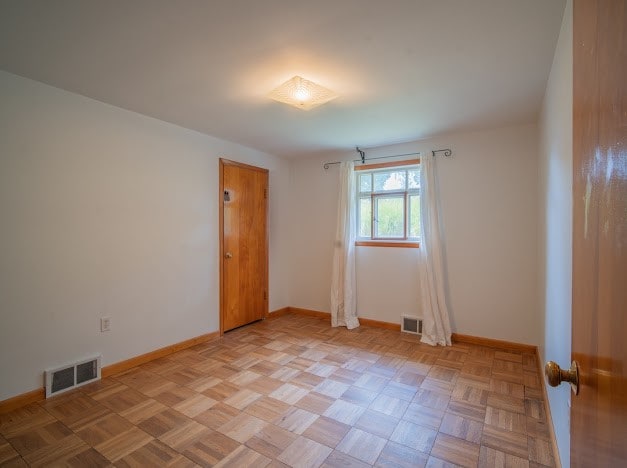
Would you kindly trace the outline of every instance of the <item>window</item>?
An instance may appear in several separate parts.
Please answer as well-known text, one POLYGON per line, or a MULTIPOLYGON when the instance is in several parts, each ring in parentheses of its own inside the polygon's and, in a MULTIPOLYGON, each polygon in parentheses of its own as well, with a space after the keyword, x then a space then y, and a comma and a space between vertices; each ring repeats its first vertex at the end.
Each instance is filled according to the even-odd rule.
POLYGON ((418 247, 420 231, 420 167, 417 161, 371 165, 356 168, 357 186, 357 226, 356 245, 389 246, 418 247))

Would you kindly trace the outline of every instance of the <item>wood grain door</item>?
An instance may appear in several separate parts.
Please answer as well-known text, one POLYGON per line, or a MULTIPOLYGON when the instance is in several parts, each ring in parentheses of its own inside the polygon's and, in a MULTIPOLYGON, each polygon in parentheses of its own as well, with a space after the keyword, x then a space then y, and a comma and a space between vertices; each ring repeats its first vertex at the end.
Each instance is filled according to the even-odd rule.
POLYGON ((573 6, 573 57, 574 85, 573 118, 573 300, 572 357, 580 363, 580 395, 572 396, 571 419, 571 462, 572 466, 601 467, 627 466, 627 320, 627 149, 627 0, 575 0, 573 6))
POLYGON ((268 259, 267 214, 268 170, 220 159, 221 239, 221 333, 266 317, 268 308, 268 259))

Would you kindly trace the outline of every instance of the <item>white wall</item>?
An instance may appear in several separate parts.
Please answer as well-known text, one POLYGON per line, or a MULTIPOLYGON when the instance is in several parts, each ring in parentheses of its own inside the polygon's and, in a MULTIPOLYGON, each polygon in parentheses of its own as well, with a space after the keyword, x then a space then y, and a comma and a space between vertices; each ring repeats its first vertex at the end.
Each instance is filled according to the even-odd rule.
MULTIPOLYGON (((542 318, 543 340, 540 350, 541 361, 554 360, 562 366, 569 366, 571 355, 572 234, 572 95, 573 91, 572 4, 569 0, 566 7, 543 104, 540 122, 539 207, 539 281, 540 309, 542 318)), ((549 402, 562 465, 570 466, 569 414, 570 390, 568 386, 563 385, 556 388, 548 387, 549 402)))
MULTIPOLYGON (((537 129, 534 124, 481 132, 449 135, 433 139, 369 150, 368 157, 417 151, 450 147, 455 152, 452 158, 437 157, 442 205, 453 330, 459 333, 532 344, 540 344, 537 304, 537 129)), ((325 171, 321 162, 355 158, 354 151, 292 163, 292 256, 297 264, 290 283, 291 306, 330 311, 329 297, 333 240, 337 207, 337 165, 325 171)), ((402 313, 419 314, 419 292, 416 263, 416 249, 359 247, 357 251, 358 311, 360 316, 383 321, 398 323, 402 313)))
POLYGON ((218 329, 218 157, 222 157, 270 168, 270 310, 289 306, 287 252, 289 163, 274 157, 0 71, 0 355, 0 400, 42 387, 42 370, 93 353, 102 352, 104 365, 109 364, 218 329), (99 332, 99 317, 111 316, 111 332, 99 332))

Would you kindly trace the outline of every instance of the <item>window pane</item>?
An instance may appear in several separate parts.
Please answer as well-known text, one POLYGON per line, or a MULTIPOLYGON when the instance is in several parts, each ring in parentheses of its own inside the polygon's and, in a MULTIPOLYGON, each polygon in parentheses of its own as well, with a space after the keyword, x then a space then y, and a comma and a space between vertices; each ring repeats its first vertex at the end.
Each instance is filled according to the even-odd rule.
POLYGON ((411 195, 409 198, 410 207, 409 205, 409 237, 417 238, 420 237, 420 195, 411 195))
POLYGON ((406 176, 406 171, 395 171, 393 172, 384 172, 374 173, 374 191, 388 191, 405 190, 406 176))
POLYGON ((359 211, 359 229, 358 236, 362 237, 371 238, 371 225, 372 219, 371 215, 372 211, 371 206, 371 198, 370 197, 366 198, 360 198, 359 211))
POLYGON ((361 174, 360 177, 360 192, 371 192, 372 190, 372 174, 368 173, 369 174, 361 174))
POLYGON ((375 237, 384 238, 404 238, 404 198, 398 197, 375 197, 376 208, 375 237))
POLYGON ((412 170, 408 171, 408 188, 411 189, 415 189, 420 188, 420 173, 419 169, 415 169, 417 170, 412 170))

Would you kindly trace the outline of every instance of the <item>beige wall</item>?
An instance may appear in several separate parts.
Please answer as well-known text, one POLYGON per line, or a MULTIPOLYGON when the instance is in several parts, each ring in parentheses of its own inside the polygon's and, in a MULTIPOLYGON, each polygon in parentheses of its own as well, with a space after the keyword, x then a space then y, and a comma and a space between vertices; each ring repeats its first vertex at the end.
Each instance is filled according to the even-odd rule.
MULTIPOLYGON (((537 300, 537 129, 534 124, 487 131, 453 135, 368 151, 368 156, 404 153, 450 147, 455 152, 452 158, 437 157, 443 215, 450 301, 454 332, 539 345, 541 339, 537 300)), ((321 167, 323 161, 355 158, 355 151, 292 163, 292 256, 294 260, 290 286, 290 302, 293 306, 325 311, 330 309, 329 298, 332 250, 337 208, 337 165, 326 171, 321 167)), ((416 265, 418 252, 412 249, 359 247, 357 251, 358 312, 360 316, 398 324, 401 313, 419 315, 419 290, 416 265)))
POLYGON ((218 157, 223 157, 270 168, 270 309, 288 306, 286 242, 289 180, 289 165, 281 159, 6 73, 0 72, 0 351, 0 400, 41 387, 44 369, 100 352, 106 365, 218 329, 218 157), (101 334, 99 318, 111 316, 111 332, 101 334))

